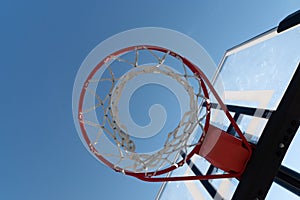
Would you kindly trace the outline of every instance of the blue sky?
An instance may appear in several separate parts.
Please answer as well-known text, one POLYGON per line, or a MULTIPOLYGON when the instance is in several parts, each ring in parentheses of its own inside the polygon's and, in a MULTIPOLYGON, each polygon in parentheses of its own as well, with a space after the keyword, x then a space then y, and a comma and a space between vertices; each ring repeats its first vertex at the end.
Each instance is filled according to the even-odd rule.
POLYGON ((300 4, 298 0, 267 1, 261 1, 257 0, 249 2, 227 1, 213 1, 207 2, 194 0, 187 2, 179 1, 120 1, 21 1, 13 0, 0 2, 0 18, 1 26, 0 49, 1 57, 0 61, 1 125, 0 155, 1 159, 0 172, 0 199, 18 200, 22 199, 31 200, 70 199, 74 200, 89 199, 154 199, 160 186, 160 183, 147 183, 117 173, 100 163, 87 153, 78 136, 73 122, 72 111, 72 90, 77 70, 85 57, 97 44, 112 35, 131 28, 150 26, 170 28, 183 33, 193 38, 205 47, 216 63, 219 62, 225 50, 275 26, 286 16, 300 8, 300 4))

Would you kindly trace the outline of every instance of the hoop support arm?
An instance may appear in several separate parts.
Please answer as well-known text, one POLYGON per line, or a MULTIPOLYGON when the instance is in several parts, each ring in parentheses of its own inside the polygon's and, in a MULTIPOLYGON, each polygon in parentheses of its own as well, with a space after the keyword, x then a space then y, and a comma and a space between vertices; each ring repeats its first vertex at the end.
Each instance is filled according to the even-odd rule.
POLYGON ((227 172, 238 172, 242 171, 249 157, 249 153, 248 149, 246 149, 241 140, 210 124, 207 134, 199 151, 198 154, 203 157, 207 160, 214 166, 223 170, 227 172))

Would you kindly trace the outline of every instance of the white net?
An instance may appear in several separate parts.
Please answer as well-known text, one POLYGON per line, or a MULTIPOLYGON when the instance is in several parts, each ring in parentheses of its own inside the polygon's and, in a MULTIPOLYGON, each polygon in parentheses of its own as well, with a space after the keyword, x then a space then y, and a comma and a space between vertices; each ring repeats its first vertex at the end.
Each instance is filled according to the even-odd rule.
POLYGON ((84 99, 79 114, 79 121, 83 126, 85 135, 90 143, 88 145, 95 155, 107 164, 107 162, 112 164, 114 168, 118 171, 138 173, 150 173, 154 175, 159 171, 184 163, 184 159, 178 162, 179 154, 188 155, 195 147, 201 143, 201 139, 204 133, 204 126, 207 114, 210 112, 205 109, 204 102, 208 103, 209 99, 205 97, 201 83, 201 79, 194 74, 184 63, 181 57, 164 49, 154 49, 151 47, 142 46, 129 49, 119 54, 114 54, 106 58, 102 66, 98 66, 97 71, 95 70, 92 77, 86 81, 84 88, 84 99), (140 129, 133 129, 125 114, 127 112, 123 105, 129 103, 124 100, 125 96, 132 95, 129 90, 138 80, 141 80, 152 83, 157 83, 161 80, 168 80, 172 87, 180 88, 184 91, 181 97, 186 99, 183 102, 186 108, 181 110, 181 118, 172 131, 159 133, 163 144, 159 149, 148 152, 141 151, 139 145, 141 139, 146 140, 153 136, 152 132, 144 134, 140 129))

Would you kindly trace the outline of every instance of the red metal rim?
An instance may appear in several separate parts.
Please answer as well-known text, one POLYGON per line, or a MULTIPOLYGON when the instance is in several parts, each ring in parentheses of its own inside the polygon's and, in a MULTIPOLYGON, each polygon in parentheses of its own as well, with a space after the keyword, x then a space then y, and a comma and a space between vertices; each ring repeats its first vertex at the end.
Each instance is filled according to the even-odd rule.
POLYGON ((133 176, 142 179, 140 178, 146 177, 150 177, 154 175, 159 175, 164 174, 171 171, 184 164, 186 160, 188 160, 200 149, 202 142, 205 137, 205 132, 207 132, 209 126, 210 116, 210 106, 209 102, 206 103, 207 115, 205 120, 204 131, 202 135, 199 140, 199 145, 195 146, 195 148, 189 153, 185 159, 180 160, 177 164, 177 166, 173 165, 162 170, 157 171, 153 172, 141 173, 137 173, 125 170, 121 168, 117 167, 112 163, 107 160, 107 159, 100 155, 94 146, 91 142, 87 133, 83 119, 83 115, 79 114, 81 113, 87 86, 88 86, 89 82, 100 68, 103 66, 106 61, 112 57, 118 56, 131 51, 138 49, 144 49, 146 48, 150 50, 154 50, 166 53, 171 52, 168 54, 176 58, 180 58, 185 65, 199 78, 200 84, 203 91, 205 98, 209 99, 208 91, 206 87, 205 82, 208 80, 202 71, 188 60, 180 55, 174 52, 164 48, 156 46, 146 45, 141 45, 139 46, 133 46, 122 49, 115 52, 109 55, 95 66, 93 70, 89 74, 82 88, 80 95, 78 109, 78 119, 82 135, 87 145, 92 153, 102 162, 108 166, 116 171, 125 173, 125 174, 133 176), (204 76, 204 81, 202 80, 204 76))

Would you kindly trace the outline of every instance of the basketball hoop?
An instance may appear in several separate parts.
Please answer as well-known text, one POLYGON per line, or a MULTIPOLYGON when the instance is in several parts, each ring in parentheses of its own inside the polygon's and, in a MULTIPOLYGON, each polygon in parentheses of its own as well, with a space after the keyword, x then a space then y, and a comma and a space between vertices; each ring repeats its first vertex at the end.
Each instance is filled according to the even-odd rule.
MULTIPOLYGON (((83 142, 89 151, 99 160, 116 171, 147 181, 169 181, 240 177, 252 153, 252 149, 224 104, 206 74, 195 65, 180 49, 169 44, 174 42, 167 38, 146 37, 144 41, 135 36, 144 36, 144 33, 158 33, 169 36, 175 40, 182 39, 188 43, 192 43, 191 49, 195 46, 194 41, 183 35, 170 30, 153 28, 145 28, 128 31, 111 38, 103 43, 90 54, 81 67, 76 78, 73 95, 73 113, 76 126, 83 142), (172 131, 160 135, 164 138, 161 148, 150 152, 138 151, 142 148, 138 144, 140 139, 146 140, 156 135, 160 130, 151 129, 147 132, 142 129, 135 128, 134 122, 130 121, 130 117, 127 113, 125 104, 129 102, 129 98, 137 88, 136 83, 142 83, 163 84, 174 92, 179 91, 184 99, 181 110, 182 116, 172 131), (159 176, 182 166, 196 154, 205 158, 217 167, 225 171, 225 174, 198 176, 166 177, 159 176), (210 123, 211 111, 211 97, 212 95, 238 134, 240 139, 233 137, 210 123), (116 41, 122 43, 119 47, 114 46, 116 41), (223 148, 228 151, 226 156, 222 153, 223 148)), ((206 55, 201 48, 202 57, 206 55)), ((205 64, 209 63, 206 58, 205 64)))

